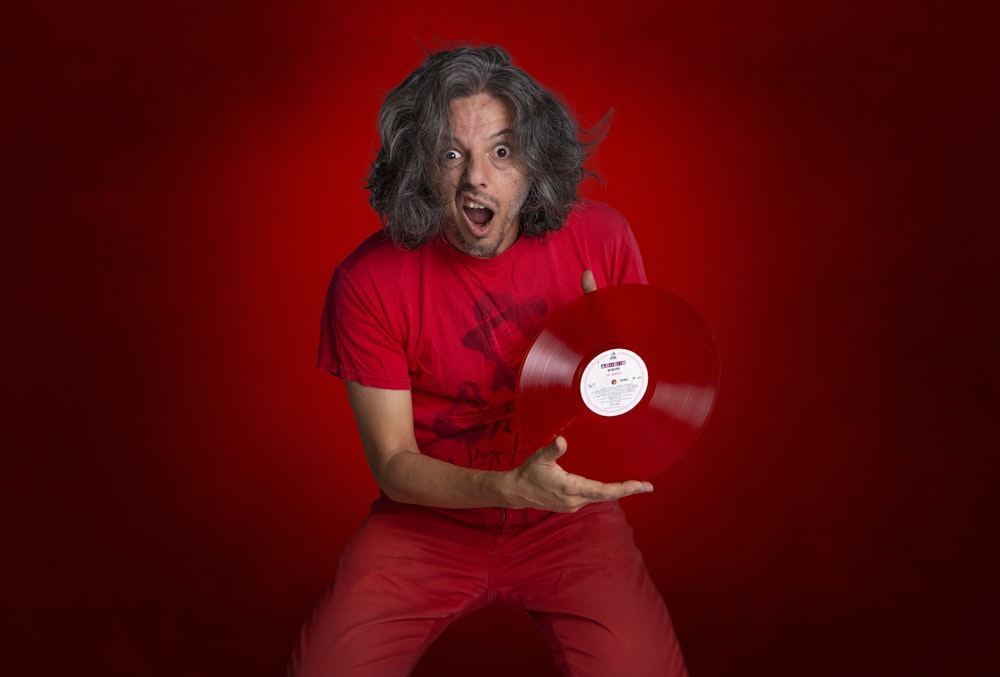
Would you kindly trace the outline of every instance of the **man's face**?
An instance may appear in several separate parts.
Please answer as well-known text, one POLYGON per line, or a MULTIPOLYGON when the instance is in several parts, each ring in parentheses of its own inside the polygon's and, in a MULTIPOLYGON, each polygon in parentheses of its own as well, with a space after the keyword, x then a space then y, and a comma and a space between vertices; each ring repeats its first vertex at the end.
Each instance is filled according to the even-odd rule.
POLYGON ((505 102, 490 95, 482 93, 454 99, 450 103, 451 136, 442 161, 443 172, 438 176, 436 188, 448 215, 444 228, 444 235, 447 241, 461 251, 476 257, 491 257, 500 254, 515 242, 519 233, 519 213, 527 192, 527 180, 513 147, 511 138, 512 114, 505 102))

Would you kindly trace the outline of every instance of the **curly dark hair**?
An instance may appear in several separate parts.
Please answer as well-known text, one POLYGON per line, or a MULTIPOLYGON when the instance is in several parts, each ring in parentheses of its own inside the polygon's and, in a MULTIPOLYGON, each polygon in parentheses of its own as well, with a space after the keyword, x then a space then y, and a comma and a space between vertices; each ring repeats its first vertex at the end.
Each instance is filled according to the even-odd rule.
POLYGON ((411 248, 419 247, 441 232, 446 212, 433 187, 433 175, 438 169, 449 133, 450 100, 485 92, 510 104, 514 117, 512 139, 528 183, 528 192, 520 213, 520 232, 534 236, 560 229, 578 197, 577 191, 584 176, 592 173, 582 167, 590 147, 596 145, 606 132, 610 112, 598 125, 596 134, 579 127, 566 106, 525 72, 512 64, 509 54, 499 46, 463 47, 429 54, 424 63, 387 95, 378 118, 381 145, 368 178, 369 202, 379 214, 386 231, 396 243, 411 248))

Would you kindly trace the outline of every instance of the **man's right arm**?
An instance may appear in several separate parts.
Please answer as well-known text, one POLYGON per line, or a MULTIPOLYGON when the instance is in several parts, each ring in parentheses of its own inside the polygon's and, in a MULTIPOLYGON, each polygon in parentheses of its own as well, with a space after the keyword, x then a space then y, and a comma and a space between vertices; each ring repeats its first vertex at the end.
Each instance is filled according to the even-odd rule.
POLYGON ((414 433, 410 391, 373 388, 348 380, 347 389, 369 466, 378 485, 388 497, 398 502, 447 508, 497 507, 506 508, 533 508, 558 512, 573 512, 592 502, 612 500, 633 494, 653 491, 649 482, 630 481, 617 483, 603 483, 566 472, 556 461, 567 449, 566 441, 560 437, 533 454, 519 467, 509 471, 488 471, 461 467, 420 454, 414 433))

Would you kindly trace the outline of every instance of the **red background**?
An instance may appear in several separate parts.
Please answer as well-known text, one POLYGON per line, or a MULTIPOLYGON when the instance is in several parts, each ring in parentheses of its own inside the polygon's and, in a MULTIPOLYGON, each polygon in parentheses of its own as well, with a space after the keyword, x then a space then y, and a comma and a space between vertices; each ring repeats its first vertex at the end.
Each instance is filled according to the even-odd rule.
MULTIPOLYGON (((986 546, 997 530, 987 500, 994 491, 997 399, 995 345, 997 131, 995 19, 945 3, 825 2, 694 3, 623 0, 594 8, 575 2, 514 2, 483 7, 454 2, 266 3, 179 0, 140 4, 106 0, 88 3, 34 3, 4 20, 3 70, 4 240, 5 616, 3 672, 20 675, 279 675, 300 625, 332 574, 336 555, 374 495, 340 383, 313 368, 320 304, 332 269, 377 224, 361 188, 375 146, 374 121, 381 97, 442 41, 496 42, 507 46, 516 62, 570 102, 586 125, 615 108, 615 123, 592 163, 605 180, 585 191, 618 207, 631 220, 653 281, 699 307, 717 334, 725 364, 720 401, 698 446, 656 481, 656 493, 626 502, 649 566, 667 600, 694 675, 980 674, 991 655, 996 566, 986 546)), ((548 674, 548 653, 522 616, 493 612, 455 625, 424 659, 420 674, 548 674)))

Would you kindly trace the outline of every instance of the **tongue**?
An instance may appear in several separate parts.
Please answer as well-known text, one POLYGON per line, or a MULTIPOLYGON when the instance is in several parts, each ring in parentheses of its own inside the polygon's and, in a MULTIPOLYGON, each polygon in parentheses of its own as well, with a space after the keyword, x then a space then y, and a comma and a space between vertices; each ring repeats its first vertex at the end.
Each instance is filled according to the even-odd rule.
POLYGON ((488 209, 482 209, 470 208, 464 207, 464 211, 469 220, 478 225, 482 226, 489 222, 493 216, 493 212, 488 209))

